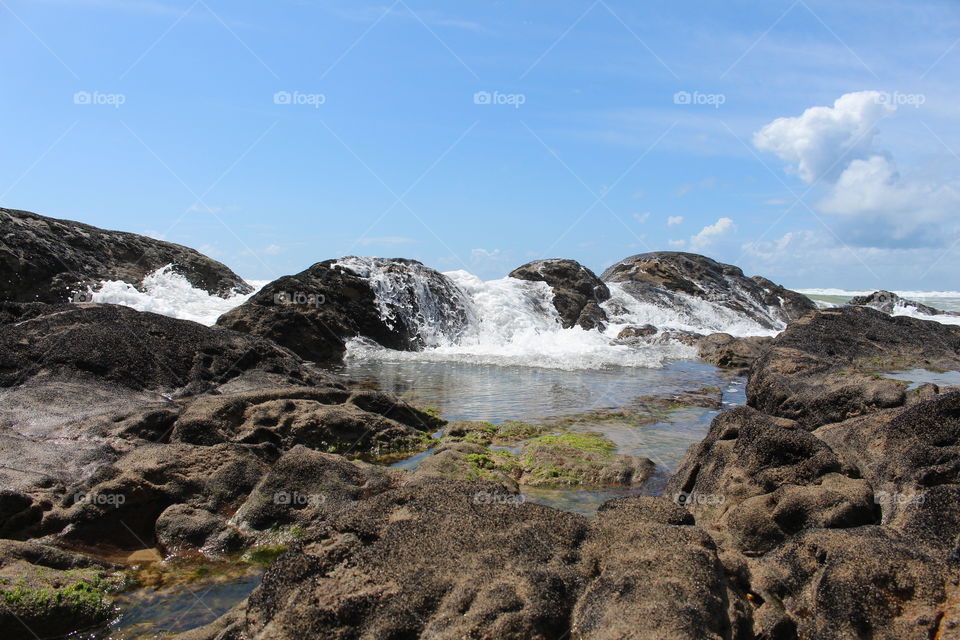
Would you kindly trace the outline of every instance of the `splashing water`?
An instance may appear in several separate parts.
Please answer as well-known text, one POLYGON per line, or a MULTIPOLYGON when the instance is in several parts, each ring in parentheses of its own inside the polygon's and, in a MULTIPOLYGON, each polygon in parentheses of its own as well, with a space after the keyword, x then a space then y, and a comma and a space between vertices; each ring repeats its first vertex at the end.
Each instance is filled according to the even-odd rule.
POLYGON ((728 308, 681 292, 673 292, 674 302, 671 306, 663 306, 640 300, 625 291, 622 283, 607 283, 612 297, 601 305, 618 330, 625 326, 651 324, 662 330, 671 331, 688 331, 705 334, 724 332, 738 337, 753 336, 775 336, 787 325, 780 323, 778 329, 768 329, 728 308))
POLYGON ((141 290, 123 281, 103 281, 96 290, 88 289, 92 302, 118 304, 130 307, 140 311, 148 311, 176 318, 194 321, 211 327, 219 316, 248 300, 254 293, 265 285, 268 281, 253 281, 249 283, 255 288, 251 294, 237 294, 223 298, 194 287, 184 276, 173 271, 173 265, 168 265, 144 277, 141 290))
POLYGON ((333 267, 341 267, 366 280, 374 290, 376 303, 382 319, 392 330, 402 325, 421 347, 435 347, 457 339, 472 320, 465 295, 450 279, 415 261, 362 257, 346 257, 334 263, 333 267))
POLYGON ((347 358, 389 361, 457 362, 511 366, 529 366, 559 369, 589 369, 615 365, 624 366, 660 367, 666 359, 690 358, 696 354, 693 348, 681 344, 633 346, 613 342, 619 325, 612 325, 606 332, 588 331, 578 327, 563 329, 560 317, 554 306, 551 288, 545 282, 530 282, 509 277, 485 282, 465 271, 453 271, 442 275, 459 291, 466 310, 467 324, 458 335, 444 334, 430 347, 418 352, 400 352, 388 350, 361 339, 350 341, 347 358))

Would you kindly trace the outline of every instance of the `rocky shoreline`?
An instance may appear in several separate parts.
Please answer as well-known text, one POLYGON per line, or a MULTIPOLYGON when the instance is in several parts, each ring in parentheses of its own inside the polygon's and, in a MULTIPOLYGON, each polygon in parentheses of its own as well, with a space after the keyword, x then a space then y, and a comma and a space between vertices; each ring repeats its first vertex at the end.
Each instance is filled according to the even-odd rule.
MULTIPOLYGON (((748 375, 747 405, 718 414, 704 440, 691 448, 660 496, 633 496, 607 501, 593 519, 526 501, 521 486, 643 486, 655 469, 651 459, 620 454, 603 436, 566 430, 563 424, 454 422, 316 366, 342 357, 345 338, 358 333, 394 348, 417 348, 418 334, 378 299, 370 281, 338 261, 326 261, 269 285, 211 327, 118 306, 6 296, 0 307, 0 636, 57 637, 105 623, 115 616, 111 594, 129 587, 130 569, 147 549, 175 558, 215 558, 269 564, 261 585, 244 602, 210 625, 181 634, 180 640, 306 638, 764 638, 960 638, 960 388, 910 384, 883 374, 911 369, 960 370, 960 328, 856 306, 819 310, 806 298, 703 257, 665 252, 629 257, 599 277, 571 260, 524 264, 513 277, 548 287, 564 326, 592 330, 610 321, 601 307, 612 281, 674 304, 722 300, 752 321, 787 327, 772 339, 673 334, 636 327, 622 341, 690 340, 705 361, 748 375), (378 463, 420 453, 425 460, 411 472, 378 463), (292 304, 282 296, 301 294, 324 304, 292 304)), ((397 283, 426 288, 406 301, 446 300, 434 310, 448 330, 462 326, 469 313, 441 275, 413 261, 391 260, 378 264, 397 283)), ((683 406, 720 407, 715 389, 692 389, 680 398, 648 398, 632 409, 640 421, 683 406)), ((35 290, 51 278, 6 261, 16 291, 35 290)))

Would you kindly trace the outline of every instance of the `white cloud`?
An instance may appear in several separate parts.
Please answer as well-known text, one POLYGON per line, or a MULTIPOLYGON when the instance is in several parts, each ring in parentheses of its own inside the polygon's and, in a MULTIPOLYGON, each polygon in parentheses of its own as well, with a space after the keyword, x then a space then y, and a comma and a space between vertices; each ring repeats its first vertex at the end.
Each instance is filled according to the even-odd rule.
POLYGON ((835 101, 833 107, 816 106, 806 109, 799 117, 781 117, 768 124, 754 134, 753 143, 760 149, 772 152, 788 163, 788 169, 809 184, 822 179, 834 181, 852 161, 868 157, 876 153, 871 150, 876 131, 876 122, 893 114, 895 107, 885 104, 884 95, 876 91, 862 91, 843 95, 835 101))
POLYGON ((955 226, 960 204, 960 181, 956 175, 902 175, 891 156, 873 147, 877 121, 892 114, 896 109, 886 104, 886 95, 875 91, 843 94, 831 107, 812 107, 796 118, 780 118, 767 125, 754 135, 754 142, 759 148, 772 151, 788 162, 788 169, 810 183, 822 180, 827 189, 814 208, 836 220, 836 233, 847 243, 864 247, 925 246, 942 245, 955 226))
POLYGON ((676 240, 669 240, 668 243, 670 246, 680 248, 684 247, 686 244, 686 240, 682 239, 678 239, 676 240))
POLYGON ((634 219, 635 219, 642 224, 646 222, 650 218, 651 214, 650 212, 645 212, 641 214, 633 214, 634 219))
POLYGON ((681 224, 684 220, 684 216, 669 216, 667 222, 668 226, 673 226, 681 224))
POLYGON ((691 250, 698 251, 708 247, 716 239, 735 229, 735 227, 732 219, 728 217, 721 217, 716 223, 706 226, 689 240, 689 246, 691 250))
POLYGON ((940 248, 922 247, 858 247, 843 243, 827 231, 798 230, 787 233, 778 238, 751 242, 743 245, 740 264, 747 272, 760 274, 791 287, 830 287, 854 289, 909 289, 918 287, 941 288, 944 281, 950 282, 960 265, 957 254, 940 248))

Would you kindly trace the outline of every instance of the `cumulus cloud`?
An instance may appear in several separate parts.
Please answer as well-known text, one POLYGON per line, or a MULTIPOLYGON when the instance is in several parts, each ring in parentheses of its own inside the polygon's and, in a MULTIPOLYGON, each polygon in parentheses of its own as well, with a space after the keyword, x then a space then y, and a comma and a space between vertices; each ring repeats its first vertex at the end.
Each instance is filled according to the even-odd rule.
POLYGON ((689 248, 694 251, 698 251, 703 249, 713 243, 713 241, 733 230, 735 227, 732 219, 728 217, 721 217, 716 223, 706 226, 689 240, 689 248))
POLYGON ((684 220, 684 216, 669 216, 667 222, 668 226, 673 226, 681 224, 684 220))
POLYGON ((835 101, 833 107, 816 106, 806 109, 801 116, 778 118, 755 133, 753 139, 755 145, 760 149, 774 153, 788 164, 788 169, 809 184, 822 179, 835 180, 851 161, 868 157, 877 153, 871 150, 877 132, 876 125, 880 120, 893 114, 896 108, 887 104, 882 93, 875 91, 863 91, 843 95, 835 101))
POLYGON ((778 238, 754 241, 743 245, 740 265, 748 272, 760 273, 789 287, 837 287, 871 289, 904 289, 917 288, 918 283, 928 283, 930 288, 940 287, 942 282, 951 280, 960 266, 960 257, 954 252, 945 252, 942 248, 920 247, 879 247, 855 246, 842 242, 825 230, 800 230, 786 233, 778 238))
POLYGON ((650 218, 651 212, 646 212, 641 214, 633 214, 633 216, 638 222, 642 224, 646 222, 650 218))
POLYGON ((836 220, 837 232, 846 243, 865 247, 924 246, 942 245, 948 235, 943 227, 955 224, 956 213, 960 208, 960 190, 956 176, 928 175, 902 175, 891 155, 875 148, 876 122, 893 114, 896 108, 888 105, 884 95, 872 90, 843 95, 830 107, 815 107, 808 109, 799 117, 777 119, 764 127, 753 136, 757 148, 771 151, 788 163, 788 169, 808 183, 824 182, 826 189, 814 208, 836 220))

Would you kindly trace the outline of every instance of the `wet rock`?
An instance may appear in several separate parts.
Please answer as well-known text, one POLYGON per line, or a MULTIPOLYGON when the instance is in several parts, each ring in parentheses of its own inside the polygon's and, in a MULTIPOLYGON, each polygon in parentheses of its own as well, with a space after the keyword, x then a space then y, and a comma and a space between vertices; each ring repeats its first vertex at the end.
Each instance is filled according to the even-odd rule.
POLYGON ((138 287, 145 276, 167 265, 173 265, 173 271, 184 276, 194 287, 224 297, 234 293, 249 293, 253 288, 224 265, 189 248, 131 233, 105 230, 77 222, 55 219, 24 211, 0 208, 0 256, 0 298, 11 301, 56 303, 70 301, 74 293, 105 280, 120 280, 138 287))
POLYGON ((446 441, 436 448, 417 468, 413 473, 415 477, 414 482, 418 482, 420 478, 431 478, 436 477, 457 480, 465 480, 494 482, 502 486, 508 491, 515 492, 519 490, 518 480, 522 473, 519 460, 508 451, 493 449, 483 445, 465 441, 446 441))
POLYGON ((576 261, 564 259, 545 259, 528 263, 512 271, 508 276, 521 280, 546 282, 552 289, 554 296, 554 305, 561 317, 563 328, 578 326, 587 330, 597 328, 603 329, 607 320, 606 314, 599 305, 610 297, 609 289, 594 273, 576 261))
POLYGON ((85 381, 94 378, 134 390, 162 390, 182 395, 201 393, 255 369, 280 376, 288 385, 307 385, 328 381, 333 377, 306 365, 294 355, 269 341, 230 331, 211 329, 195 323, 114 305, 65 304, 48 306, 43 313, 13 324, 0 325, 0 387, 17 386, 38 375, 85 381))
POLYGON ((113 567, 78 554, 49 547, 35 543, 0 540, 0 636, 7 638, 61 637, 80 629, 88 628, 105 622, 115 616, 116 611, 110 602, 108 593, 120 585, 120 581, 112 575, 113 567))
POLYGON ((951 392, 906 408, 883 411, 817 429, 813 434, 825 442, 875 488, 877 508, 882 511, 882 522, 900 530, 912 540, 937 547, 947 554, 953 550, 960 534, 960 507, 955 499, 960 495, 960 392, 951 392))
POLYGON ((323 534, 303 541, 278 559, 266 572, 262 585, 250 596, 243 635, 251 640, 313 637, 338 638, 492 637, 508 639, 561 638, 569 628, 569 613, 579 589, 576 542, 584 537, 588 525, 582 517, 517 500, 492 484, 437 481, 392 490, 360 503, 357 508, 335 520, 323 534))
POLYGON ((559 435, 540 436, 523 444, 519 463, 522 467, 521 484, 533 486, 573 485, 596 486, 615 486, 640 487, 653 475, 655 464, 647 458, 614 453, 617 445, 598 434, 567 433, 559 435))
POLYGON ((891 315, 896 309, 910 309, 919 314, 931 316, 948 314, 949 315, 957 315, 954 313, 946 312, 927 305, 903 298, 896 294, 889 291, 880 290, 865 296, 855 296, 847 304, 870 307, 891 315))
POLYGON ((246 541, 240 533, 230 528, 225 518, 206 510, 190 507, 184 504, 175 504, 162 511, 155 524, 156 540, 159 547, 169 554, 185 550, 205 549, 221 554, 239 550, 246 545, 246 541))
POLYGON ((600 434, 567 432, 557 435, 542 435, 518 443, 516 447, 508 449, 492 448, 488 445, 499 440, 496 427, 461 432, 465 436, 447 435, 432 453, 415 471, 416 475, 496 482, 511 490, 523 485, 529 486, 640 487, 654 474, 655 464, 647 458, 618 454, 614 443, 600 434))
POLYGON ((299 444, 329 453, 383 455, 400 452, 414 452, 424 449, 430 441, 429 434, 444 422, 397 399, 378 392, 360 391, 352 393, 336 387, 315 388, 268 389, 242 393, 203 397, 190 404, 173 426, 171 441, 208 445, 220 442, 271 443, 285 450, 299 444))
POLYGON ((765 337, 742 337, 738 338, 725 333, 716 333, 703 338, 698 344, 698 354, 701 359, 715 366, 726 369, 733 369, 743 374, 747 373, 752 365, 764 352, 771 344, 773 338, 765 337))
POLYGON ((632 326, 622 329, 617 336, 617 340, 627 340, 652 336, 657 334, 659 330, 654 325, 648 324, 640 326, 632 326))
POLYGON ((348 339, 361 336, 389 349, 416 350, 423 347, 431 330, 454 335, 466 325, 467 313, 462 292, 445 276, 413 260, 389 259, 342 258, 318 263, 295 275, 283 277, 267 285, 245 303, 225 314, 217 322, 218 326, 267 338, 290 349, 307 360, 317 362, 341 362, 348 339))
POLYGON ((701 311, 683 296, 707 301, 752 321, 767 329, 777 329, 816 309, 816 305, 803 295, 783 288, 763 278, 747 278, 738 267, 720 263, 701 255, 678 252, 652 252, 629 257, 608 268, 601 276, 601 280, 608 283, 622 283, 624 291, 645 302, 696 317, 701 311))
POLYGON ((882 409, 903 406, 906 402, 906 383, 883 378, 880 372, 913 368, 950 369, 960 367, 960 328, 902 316, 893 317, 865 307, 844 307, 816 312, 792 324, 774 340, 755 365, 747 387, 748 405, 766 413, 795 420, 809 429, 882 409))

